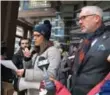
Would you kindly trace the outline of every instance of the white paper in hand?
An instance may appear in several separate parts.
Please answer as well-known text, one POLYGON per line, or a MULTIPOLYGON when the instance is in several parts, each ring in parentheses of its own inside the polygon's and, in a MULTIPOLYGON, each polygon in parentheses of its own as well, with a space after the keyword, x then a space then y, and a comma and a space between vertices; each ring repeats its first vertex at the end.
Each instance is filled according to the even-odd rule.
POLYGON ((45 89, 41 89, 41 92, 40 90, 39 95, 46 95, 47 94, 47 90, 45 89))
POLYGON ((10 69, 15 70, 13 71, 19 70, 17 68, 11 60, 1 60, 1 64, 10 69))

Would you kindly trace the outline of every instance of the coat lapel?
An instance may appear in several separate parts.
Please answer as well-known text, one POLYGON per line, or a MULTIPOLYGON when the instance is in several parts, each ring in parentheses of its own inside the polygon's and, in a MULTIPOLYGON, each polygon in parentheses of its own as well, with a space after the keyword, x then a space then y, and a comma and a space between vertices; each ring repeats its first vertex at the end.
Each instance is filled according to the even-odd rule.
POLYGON ((91 54, 97 52, 95 51, 99 51, 97 50, 101 48, 99 47, 103 45, 104 46, 103 44, 102 44, 104 40, 108 38, 108 35, 104 35, 102 36, 96 39, 98 40, 94 43, 93 47, 92 45, 91 47, 87 53, 84 60, 82 64, 83 64, 83 65, 87 63, 87 61, 91 56, 91 54))

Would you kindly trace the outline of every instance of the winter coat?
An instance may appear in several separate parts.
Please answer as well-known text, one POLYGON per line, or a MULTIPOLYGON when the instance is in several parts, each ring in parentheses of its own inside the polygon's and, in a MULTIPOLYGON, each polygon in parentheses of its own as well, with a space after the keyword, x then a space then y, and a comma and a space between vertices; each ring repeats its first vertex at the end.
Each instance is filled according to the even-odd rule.
MULTIPOLYGON (((28 64, 29 68, 31 65, 31 69, 26 69, 25 72, 25 78, 24 76, 25 80, 26 81, 30 82, 34 82, 38 83, 38 86, 36 87, 38 87, 41 85, 39 84, 43 79, 44 72, 38 67, 38 62, 40 57, 42 57, 46 58, 49 62, 49 66, 47 70, 50 76, 52 76, 56 77, 56 73, 60 63, 61 57, 59 50, 53 46, 52 46, 48 48, 41 54, 39 56, 38 54, 34 54, 31 60, 25 61, 23 62, 26 64, 28 64)), ((39 91, 39 87, 38 89, 31 89, 31 88, 27 90, 27 95, 38 95, 39 91)))
POLYGON ((79 55, 79 51, 76 53, 74 63, 72 70, 73 70, 72 79, 72 95, 85 95, 95 86, 102 80, 103 80, 106 75, 110 72, 110 64, 107 60, 107 58, 110 53, 110 44, 109 46, 110 40, 110 32, 109 27, 101 26, 100 28, 95 31, 97 32, 93 32, 97 34, 97 37, 96 35, 94 41, 93 39, 91 45, 88 51, 85 56, 83 61, 80 64, 79 55))

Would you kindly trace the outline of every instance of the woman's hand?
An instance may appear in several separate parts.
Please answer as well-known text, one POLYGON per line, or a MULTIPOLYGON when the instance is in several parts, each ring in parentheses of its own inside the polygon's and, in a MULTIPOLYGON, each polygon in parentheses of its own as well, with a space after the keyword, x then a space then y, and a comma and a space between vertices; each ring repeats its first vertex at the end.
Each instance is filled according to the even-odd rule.
POLYGON ((31 57, 31 53, 29 49, 27 48, 26 47, 24 51, 23 49, 23 53, 25 57, 30 58, 31 57))
POLYGON ((52 77, 49 78, 49 79, 54 82, 54 83, 56 87, 57 92, 58 91, 62 88, 63 88, 64 85, 58 81, 56 80, 52 77))
POLYGON ((22 77, 24 73, 24 69, 18 69, 20 70, 16 70, 16 74, 21 77, 22 77))
POLYGON ((50 80, 53 81, 56 87, 56 94, 54 95, 71 95, 71 94, 67 88, 61 83, 53 78, 54 77, 50 77, 50 80))

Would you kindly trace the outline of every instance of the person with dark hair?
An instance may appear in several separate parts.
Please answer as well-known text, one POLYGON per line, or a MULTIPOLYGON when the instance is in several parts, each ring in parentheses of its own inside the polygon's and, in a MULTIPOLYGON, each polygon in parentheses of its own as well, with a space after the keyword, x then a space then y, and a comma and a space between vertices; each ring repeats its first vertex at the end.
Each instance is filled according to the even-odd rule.
MULTIPOLYGON (((30 95, 37 95, 39 92, 40 83, 44 78, 44 72, 38 67, 38 63, 39 63, 41 57, 45 58, 49 62, 49 66, 47 70, 47 71, 49 75, 50 76, 54 76, 52 77, 56 78, 56 74, 58 67, 60 63, 61 57, 61 55, 58 49, 51 44, 49 40, 51 35, 50 36, 51 32, 51 28, 47 27, 49 26, 45 24, 35 25, 34 27, 33 30, 33 35, 35 43, 35 46, 38 47, 39 47, 39 51, 34 54, 32 58, 31 59, 29 54, 28 56, 28 52, 25 51, 24 53, 25 57, 24 60, 25 64, 29 64, 33 66, 32 67, 31 69, 21 69, 16 71, 17 75, 22 77, 23 80, 23 78, 26 79, 22 82, 25 83, 27 82, 31 84, 27 86, 25 86, 25 89, 29 88, 28 89, 27 94, 30 95), (35 87, 32 87, 33 86, 35 87)), ((22 86, 23 85, 20 85, 21 84, 21 80, 20 79, 19 83, 19 87, 21 90, 22 86)))
MULTIPOLYGON (((21 38, 19 42, 19 46, 20 46, 19 50, 13 55, 12 61, 13 61, 13 63, 15 64, 18 69, 22 69, 28 67, 26 66, 27 64, 23 64, 23 58, 24 58, 24 54, 23 54, 23 51, 26 49, 28 50, 30 50, 31 46, 30 40, 28 38, 21 38)), ((18 91, 18 95, 25 95, 25 90, 20 92, 18 91)), ((18 76, 17 76, 14 78, 14 81, 16 81, 18 79, 18 76)), ((13 84, 16 85, 16 84, 13 84)), ((31 54, 31 53, 30 53, 31 54)), ((15 83, 15 82, 14 82, 15 83)), ((16 89, 15 89, 16 90, 16 89)))
POLYGON ((20 48, 19 49, 14 55, 12 59, 17 68, 19 69, 26 68, 24 67, 25 65, 23 63, 23 58, 24 56, 23 51, 26 49, 30 50, 31 46, 31 43, 29 39, 27 38, 21 38, 20 42, 19 43, 20 48))

